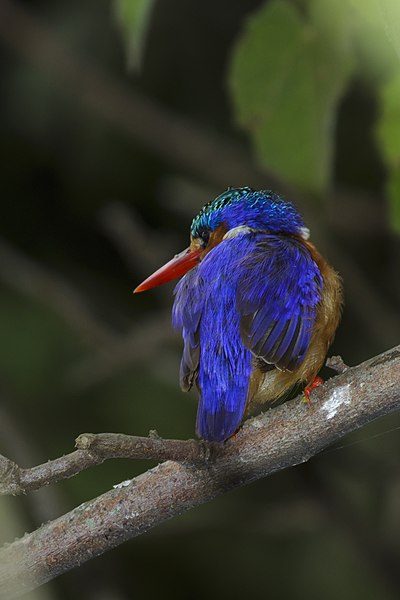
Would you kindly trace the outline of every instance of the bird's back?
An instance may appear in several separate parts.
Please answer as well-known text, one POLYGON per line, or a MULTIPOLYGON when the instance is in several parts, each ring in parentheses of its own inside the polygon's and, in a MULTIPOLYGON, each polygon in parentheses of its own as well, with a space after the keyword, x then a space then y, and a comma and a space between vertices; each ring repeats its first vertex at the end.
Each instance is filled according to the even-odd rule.
POLYGON ((174 308, 174 324, 182 328, 185 345, 181 368, 181 386, 187 390, 195 380, 200 392, 197 426, 198 434, 204 439, 219 441, 231 436, 239 426, 247 403, 247 412, 257 403, 270 401, 279 397, 299 381, 309 381, 319 370, 338 323, 341 303, 341 287, 339 278, 310 243, 293 236, 270 235, 266 232, 248 231, 227 239, 211 250, 200 264, 186 275, 177 286, 174 308))

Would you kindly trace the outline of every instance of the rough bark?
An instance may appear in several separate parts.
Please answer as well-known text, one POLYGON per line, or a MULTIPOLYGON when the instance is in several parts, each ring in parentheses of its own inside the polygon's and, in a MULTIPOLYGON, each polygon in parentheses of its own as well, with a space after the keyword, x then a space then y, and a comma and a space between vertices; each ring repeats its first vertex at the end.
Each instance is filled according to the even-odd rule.
MULTIPOLYGON (((247 421, 235 437, 209 456, 193 464, 168 461, 82 505, 0 550, 0 596, 9 598, 34 588, 165 521, 232 489, 249 483, 279 470, 304 462, 346 434, 359 428, 377 418, 400 408, 400 345, 356 367, 348 368, 313 392, 311 408, 297 398, 247 421)), ((104 461, 108 452, 103 448, 101 452, 104 461)))

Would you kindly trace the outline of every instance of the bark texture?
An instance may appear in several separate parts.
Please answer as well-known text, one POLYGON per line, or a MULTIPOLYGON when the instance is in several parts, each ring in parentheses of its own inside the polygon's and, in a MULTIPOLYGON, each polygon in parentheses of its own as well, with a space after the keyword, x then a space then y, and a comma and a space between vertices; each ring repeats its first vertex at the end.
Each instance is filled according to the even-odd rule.
MULTIPOLYGON (((247 421, 235 437, 209 454, 196 452, 187 462, 168 461, 82 505, 0 550, 0 595, 7 599, 30 590, 175 516, 210 500, 232 489, 249 483, 279 470, 304 462, 346 434, 359 428, 377 418, 400 408, 400 345, 356 367, 348 368, 324 385, 314 391, 312 407, 308 406, 298 398, 247 421)), ((94 438, 85 433, 83 445, 96 452, 94 438)), ((103 460, 107 459, 107 449, 103 446, 100 452, 103 460)), ((195 442, 189 441, 188 449, 193 452, 195 442)), ((115 446, 109 456, 115 456, 115 446)))

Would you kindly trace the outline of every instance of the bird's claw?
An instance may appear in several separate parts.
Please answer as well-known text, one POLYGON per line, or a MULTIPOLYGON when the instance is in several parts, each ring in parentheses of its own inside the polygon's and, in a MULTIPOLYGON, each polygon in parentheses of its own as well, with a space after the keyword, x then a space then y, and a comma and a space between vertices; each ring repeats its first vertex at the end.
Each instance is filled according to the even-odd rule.
POLYGON ((304 401, 308 406, 312 406, 312 403, 310 397, 312 391, 317 387, 323 384, 324 384, 324 380, 320 377, 316 376, 304 389, 304 401))

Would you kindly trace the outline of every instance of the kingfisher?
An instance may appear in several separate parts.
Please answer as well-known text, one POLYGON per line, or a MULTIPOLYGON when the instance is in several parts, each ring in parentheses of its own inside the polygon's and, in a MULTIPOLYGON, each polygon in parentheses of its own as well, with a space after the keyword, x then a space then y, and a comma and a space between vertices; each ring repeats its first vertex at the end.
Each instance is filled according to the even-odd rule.
POLYGON ((184 346, 180 369, 180 384, 183 391, 189 391, 195 384, 199 392, 196 431, 200 438, 213 442, 223 442, 235 434, 245 416, 250 415, 261 404, 266 404, 284 396, 297 384, 305 384, 304 393, 308 401, 312 389, 323 382, 317 375, 323 364, 339 323, 343 301, 341 278, 309 240, 309 231, 294 204, 272 191, 241 187, 230 188, 204 206, 193 220, 190 229, 190 246, 155 272, 135 289, 135 293, 144 291, 176 278, 183 276, 176 286, 172 317, 173 326, 182 331, 184 346))

